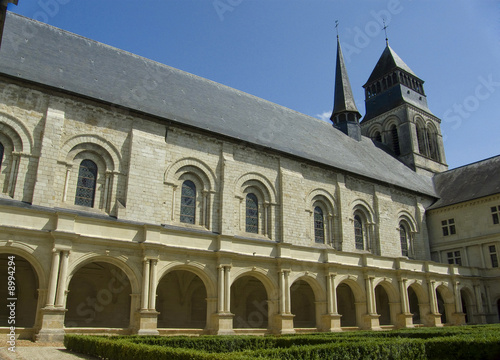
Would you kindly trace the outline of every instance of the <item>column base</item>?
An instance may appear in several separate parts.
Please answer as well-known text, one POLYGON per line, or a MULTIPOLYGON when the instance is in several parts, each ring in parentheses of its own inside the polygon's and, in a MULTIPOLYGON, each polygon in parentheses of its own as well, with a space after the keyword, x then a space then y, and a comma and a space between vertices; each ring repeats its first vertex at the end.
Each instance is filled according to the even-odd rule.
POLYGON ((338 314, 327 314, 322 316, 322 322, 323 322, 321 330, 324 331, 331 332, 335 332, 342 331, 341 326, 341 319, 342 315, 338 314))
POLYGON ((137 332, 138 335, 159 335, 159 332, 157 328, 157 319, 159 312, 152 310, 141 310, 138 312, 139 318, 139 328, 137 332))
POLYGON ((441 322, 441 314, 437 313, 431 313, 425 316, 425 326, 438 327, 442 327, 443 325, 441 322))
POLYGON ((42 324, 40 329, 36 335, 35 333, 35 341, 40 342, 62 342, 64 338, 65 333, 64 328, 64 324, 65 314, 67 310, 63 308, 47 307, 40 310, 42 317, 42 324))
POLYGON ((409 313, 402 313, 398 315, 398 327, 401 328, 413 328, 415 327, 413 323, 413 314, 409 313))
POLYGON ((235 315, 229 312, 225 313, 217 313, 213 315, 213 324, 215 325, 215 329, 210 331, 212 334, 219 335, 234 335, 233 324, 233 319, 235 315))
POLYGON ((294 324, 293 323, 293 318, 296 316, 292 314, 277 314, 279 315, 275 315, 275 322, 276 326, 273 330, 274 333, 281 334, 295 334, 294 324))
POLYGON ((380 315, 376 314, 367 314, 363 316, 363 329, 372 330, 381 330, 379 319, 380 315))

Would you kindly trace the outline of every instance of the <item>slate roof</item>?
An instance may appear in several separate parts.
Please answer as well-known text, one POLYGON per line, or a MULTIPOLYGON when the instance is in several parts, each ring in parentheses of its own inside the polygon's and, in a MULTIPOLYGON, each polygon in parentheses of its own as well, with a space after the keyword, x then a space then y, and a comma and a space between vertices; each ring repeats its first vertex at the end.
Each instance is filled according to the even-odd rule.
POLYGON ((500 193, 500 156, 497 156, 441 173, 435 175, 434 178, 435 187, 440 199, 428 209, 435 209, 464 202, 496 194, 500 193))
POLYGON ((332 117, 336 114, 347 111, 355 112, 359 114, 359 118, 361 116, 356 106, 352 91, 341 48, 339 40, 337 38, 337 50, 336 67, 335 84, 334 107, 332 117))
POLYGON ((388 44, 387 45, 377 63, 368 80, 364 86, 390 73, 397 68, 401 69, 419 79, 418 77, 409 67, 395 52, 388 44))
POLYGON ((431 178, 419 175, 399 161, 374 145, 370 139, 364 138, 359 142, 342 133, 330 124, 231 88, 153 61, 12 13, 8 13, 0 55, 0 73, 60 90, 132 109, 157 117, 190 126, 306 159, 378 181, 435 197, 431 178))

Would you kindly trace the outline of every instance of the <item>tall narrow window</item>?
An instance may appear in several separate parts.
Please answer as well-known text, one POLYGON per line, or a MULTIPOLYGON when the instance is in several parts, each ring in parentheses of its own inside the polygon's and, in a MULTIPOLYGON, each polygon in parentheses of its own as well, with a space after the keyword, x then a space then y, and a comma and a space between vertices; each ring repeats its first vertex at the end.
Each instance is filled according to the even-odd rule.
POLYGON ((1 168, 3 160, 4 151, 4 147, 2 143, 0 141, 0 168, 1 168))
POLYGON ((381 143, 382 141, 381 133, 377 131, 374 135, 374 140, 381 143))
POLYGON ((181 200, 181 209, 180 222, 190 224, 195 224, 196 204, 196 187, 194 183, 189 180, 185 180, 182 185, 181 200))
POLYGON ((493 268, 497 268, 498 266, 498 259, 497 255, 496 246, 494 245, 490 245, 489 248, 491 263, 493 268))
POLYGON ((393 150, 397 157, 398 156, 400 155, 400 150, 398 133, 397 128, 394 124, 391 129, 392 136, 393 150))
POLYGON ((324 217, 322 209, 318 206, 316 206, 314 210, 314 220, 315 242, 318 243, 324 243, 325 239, 324 221, 324 217))
POLYGON ((436 161, 439 161, 439 157, 437 145, 437 134, 430 130, 427 131, 427 136, 429 147, 429 154, 428 156, 432 159, 436 161))
POLYGON ((425 128, 424 130, 423 126, 417 124, 416 133, 417 131, 417 137, 419 152, 421 155, 428 156, 427 152, 425 136, 426 136, 425 128))
POLYGON ((94 207, 94 201, 96 186, 97 174, 98 170, 97 166, 93 161, 86 159, 80 163, 75 200, 75 205, 90 207, 94 207))
POLYGON ((364 250, 364 242, 363 223, 361 218, 359 215, 355 215, 354 218, 355 244, 357 250, 364 250))
POLYGON ((492 206, 491 209, 493 224, 499 224, 499 220, 500 206, 492 206))
POLYGON ((253 233, 258 233, 258 200, 255 194, 249 193, 246 197, 246 232, 253 233))
POLYGON ((408 256, 409 255, 408 246, 408 232, 404 224, 402 223, 400 223, 400 239, 402 255, 404 256, 408 256))

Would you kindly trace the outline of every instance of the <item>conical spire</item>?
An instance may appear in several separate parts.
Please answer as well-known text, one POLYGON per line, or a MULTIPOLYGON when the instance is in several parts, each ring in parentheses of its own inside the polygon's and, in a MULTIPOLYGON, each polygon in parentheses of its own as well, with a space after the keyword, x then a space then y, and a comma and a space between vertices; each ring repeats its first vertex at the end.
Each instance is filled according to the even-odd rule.
POLYGON ((331 118, 332 122, 335 116, 341 113, 346 112, 355 112, 359 117, 361 116, 356 106, 352 92, 350 83, 346 69, 342 52, 339 39, 337 36, 337 49, 336 70, 335 85, 334 106, 331 118))
POLYGON ((359 121, 361 115, 356 107, 344 61, 339 39, 337 35, 337 51, 336 68, 335 83, 334 106, 332 114, 330 119, 338 129, 357 141, 361 141, 361 133, 359 121))

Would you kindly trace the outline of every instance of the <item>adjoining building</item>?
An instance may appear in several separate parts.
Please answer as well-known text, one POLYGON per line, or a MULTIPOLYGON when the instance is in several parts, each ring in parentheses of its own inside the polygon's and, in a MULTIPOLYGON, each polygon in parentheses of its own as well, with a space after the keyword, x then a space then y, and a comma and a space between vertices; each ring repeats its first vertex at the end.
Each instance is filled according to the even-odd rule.
MULTIPOLYGON (((7 13, 0 52, 0 277, 6 284, 9 257, 15 256, 16 334, 43 340, 59 339, 66 333, 168 334, 173 333, 251 334, 405 327, 498 322, 500 291, 497 251, 500 238, 500 191, 498 180, 500 157, 447 172, 439 119, 428 109, 422 80, 387 45, 365 86, 366 114, 362 121, 353 98, 339 42, 337 55, 333 125, 222 85, 18 15, 7 13)), ((6 312, 0 313, 0 327, 8 333, 6 312)), ((0 288, 2 302, 10 297, 5 286, 0 288)))

